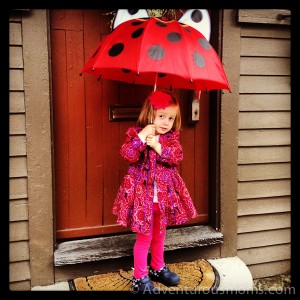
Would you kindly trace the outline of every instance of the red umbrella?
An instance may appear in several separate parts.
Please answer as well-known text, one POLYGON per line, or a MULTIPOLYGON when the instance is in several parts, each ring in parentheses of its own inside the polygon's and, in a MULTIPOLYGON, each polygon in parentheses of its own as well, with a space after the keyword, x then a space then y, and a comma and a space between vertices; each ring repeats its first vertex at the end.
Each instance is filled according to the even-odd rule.
POLYGON ((226 75, 219 57, 204 35, 191 26, 182 24, 175 20, 168 20, 166 21, 153 17, 148 19, 132 19, 119 25, 108 35, 99 44, 91 57, 87 62, 82 71, 93 75, 99 78, 121 81, 136 84, 153 85, 158 87, 171 89, 176 88, 191 89, 197 91, 207 91, 215 89, 223 89, 230 90, 229 84, 226 75))

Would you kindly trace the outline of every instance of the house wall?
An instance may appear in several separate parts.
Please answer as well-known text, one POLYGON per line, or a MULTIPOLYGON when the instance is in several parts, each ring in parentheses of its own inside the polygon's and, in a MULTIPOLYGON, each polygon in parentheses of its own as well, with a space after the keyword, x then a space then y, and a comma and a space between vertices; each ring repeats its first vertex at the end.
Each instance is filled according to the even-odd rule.
POLYGON ((11 290, 30 290, 31 286, 49 284, 54 282, 53 253, 54 249, 53 236, 54 238, 52 181, 50 97, 47 10, 18 10, 11 13, 9 21, 9 39, 10 59, 9 64, 10 72, 9 101, 10 105, 9 110, 10 125, 9 132, 10 145, 9 162, 9 178, 10 188, 9 199, 10 203, 9 208, 9 227, 10 231, 9 240, 9 281, 11 290))
MULTIPOLYGON (((233 93, 222 94, 221 149, 221 230, 224 235, 221 257, 238 255, 248 266, 254 278, 269 276, 290 271, 290 28, 276 24, 272 25, 258 23, 238 22, 238 10, 224 10, 223 59, 233 93)), ((10 75, 9 88, 9 140, 10 144, 9 151, 9 281, 11 290, 30 290, 31 286, 50 284, 54 282, 53 254, 54 250, 53 193, 51 150, 50 65, 47 25, 48 19, 47 10, 32 10, 28 12, 12 13, 9 20, 10 75)))
POLYGON ((28 220, 28 202, 27 183, 28 179, 27 172, 27 159, 26 142, 25 119, 25 107, 24 84, 23 75, 24 71, 22 41, 22 24, 20 16, 11 16, 9 23, 9 66, 10 70, 9 93, 9 188, 9 242, 9 262, 10 260, 9 270, 10 290, 30 290, 29 241, 28 220))
MULTIPOLYGON (((290 219, 291 205, 291 194, 290 123, 291 119, 290 102, 291 91, 290 50, 290 26, 286 25, 288 20, 283 24, 275 19, 279 11, 273 10, 247 10, 238 10, 232 15, 240 28, 239 71, 238 131, 237 200, 237 254, 248 266, 254 278, 265 277, 290 272, 291 264, 290 258, 291 246, 291 223, 290 219)), ((281 12, 289 14, 286 10, 281 12)))

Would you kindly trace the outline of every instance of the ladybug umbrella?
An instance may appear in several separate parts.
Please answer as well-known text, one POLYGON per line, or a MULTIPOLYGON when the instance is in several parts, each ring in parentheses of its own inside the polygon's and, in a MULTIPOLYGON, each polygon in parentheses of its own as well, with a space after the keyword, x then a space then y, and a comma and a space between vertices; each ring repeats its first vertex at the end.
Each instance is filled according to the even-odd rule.
POLYGON ((189 89, 197 91, 207 91, 217 89, 223 89, 230 90, 229 84, 226 75, 219 57, 204 35, 191 26, 182 24, 175 20, 162 20, 155 17, 146 19, 138 18, 127 21, 119 25, 99 43, 93 54, 87 62, 81 72, 89 73, 99 78, 115 80, 134 84, 153 85, 155 91, 156 87, 171 89, 175 88, 189 89))

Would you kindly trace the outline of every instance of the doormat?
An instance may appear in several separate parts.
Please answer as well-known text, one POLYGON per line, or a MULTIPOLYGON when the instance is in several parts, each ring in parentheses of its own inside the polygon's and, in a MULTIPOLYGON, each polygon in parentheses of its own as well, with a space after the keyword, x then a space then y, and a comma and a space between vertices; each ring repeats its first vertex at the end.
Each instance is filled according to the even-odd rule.
MULTIPOLYGON (((170 264, 166 264, 172 272, 177 273, 180 277, 180 283, 174 287, 169 287, 157 282, 153 282, 153 285, 157 287, 161 291, 205 291, 216 290, 219 285, 220 279, 217 271, 207 260, 199 259, 192 262, 183 262, 170 264)), ((110 273, 94 275, 86 277, 80 277, 69 281, 70 290, 77 291, 131 291, 131 285, 133 273, 133 270, 122 270, 122 269, 117 272, 110 272, 110 273)))

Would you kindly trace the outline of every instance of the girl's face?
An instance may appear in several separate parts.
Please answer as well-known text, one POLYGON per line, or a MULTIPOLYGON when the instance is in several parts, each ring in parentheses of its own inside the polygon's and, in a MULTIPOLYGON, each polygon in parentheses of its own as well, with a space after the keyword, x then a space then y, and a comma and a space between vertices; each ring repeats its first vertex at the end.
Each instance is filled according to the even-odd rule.
POLYGON ((176 116, 178 107, 176 106, 169 106, 164 109, 158 109, 155 113, 154 125, 155 125, 156 134, 164 134, 171 130, 176 116))

